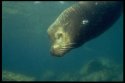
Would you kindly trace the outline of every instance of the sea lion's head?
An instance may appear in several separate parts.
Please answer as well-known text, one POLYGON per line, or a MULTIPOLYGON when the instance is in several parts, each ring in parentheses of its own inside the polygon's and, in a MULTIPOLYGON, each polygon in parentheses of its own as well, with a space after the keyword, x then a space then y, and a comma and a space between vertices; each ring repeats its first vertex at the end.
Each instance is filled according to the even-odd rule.
POLYGON ((68 52, 72 49, 76 47, 78 44, 76 43, 76 39, 79 38, 75 36, 79 33, 76 32, 76 33, 72 30, 75 30, 71 28, 73 27, 69 25, 71 23, 59 23, 58 19, 57 21, 54 22, 48 29, 48 34, 51 40, 51 47, 50 51, 52 55, 57 56, 62 56, 68 52))
POLYGON ((48 33, 51 40, 51 45, 52 43, 50 51, 52 55, 57 56, 62 56, 73 48, 74 43, 72 41, 70 36, 68 32, 65 31, 63 27, 54 25, 51 25, 48 30, 48 33))
POLYGON ((80 34, 81 35, 79 31, 81 31, 79 27, 80 27, 79 20, 82 19, 75 16, 77 15, 71 14, 69 13, 75 11, 73 8, 69 8, 67 9, 61 13, 61 14, 56 20, 48 29, 47 31, 49 36, 51 40, 51 47, 50 51, 52 55, 57 56, 62 56, 74 48, 78 47, 78 45, 79 47, 83 39, 81 40, 80 34), (77 30, 76 28, 77 26, 77 30), (73 20, 74 19, 76 20, 73 20))

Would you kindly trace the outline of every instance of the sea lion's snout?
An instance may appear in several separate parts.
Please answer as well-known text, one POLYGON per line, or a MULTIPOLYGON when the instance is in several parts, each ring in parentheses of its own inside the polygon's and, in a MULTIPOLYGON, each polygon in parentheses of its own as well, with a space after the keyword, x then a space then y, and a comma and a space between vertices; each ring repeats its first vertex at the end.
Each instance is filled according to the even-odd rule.
POLYGON ((63 56, 72 49, 73 49, 72 45, 74 44, 67 44, 65 45, 63 41, 62 43, 56 44, 58 43, 53 44, 50 50, 51 55, 59 57, 63 56))
POLYGON ((73 44, 71 40, 71 38, 69 34, 61 27, 60 27, 54 31, 52 30, 53 26, 50 26, 50 29, 48 31, 49 35, 52 40, 51 42, 52 44, 50 51, 51 55, 59 57, 64 55, 65 54, 70 50, 74 47, 72 47, 73 44))
POLYGON ((63 56, 65 53, 65 51, 61 51, 58 45, 56 48, 56 46, 52 46, 50 51, 51 55, 59 57, 63 56))

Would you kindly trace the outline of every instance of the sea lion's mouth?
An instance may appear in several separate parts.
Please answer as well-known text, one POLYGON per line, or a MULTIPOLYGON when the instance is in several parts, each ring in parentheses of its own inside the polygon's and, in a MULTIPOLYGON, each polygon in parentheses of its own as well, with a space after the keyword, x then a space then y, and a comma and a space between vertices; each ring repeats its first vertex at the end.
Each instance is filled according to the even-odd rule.
POLYGON ((70 44, 63 46, 52 46, 51 51, 50 49, 50 53, 54 56, 60 57, 64 55, 72 49, 75 48, 73 46, 73 42, 72 44, 70 44))
POLYGON ((51 55, 58 57, 60 57, 64 55, 64 54, 68 52, 64 51, 60 51, 62 50, 56 51, 54 50, 56 49, 51 49, 50 53, 51 51, 51 55))
POLYGON ((65 47, 61 47, 63 48, 51 48, 51 51, 50 51, 53 56, 61 57, 62 56, 67 53, 70 49, 65 47))

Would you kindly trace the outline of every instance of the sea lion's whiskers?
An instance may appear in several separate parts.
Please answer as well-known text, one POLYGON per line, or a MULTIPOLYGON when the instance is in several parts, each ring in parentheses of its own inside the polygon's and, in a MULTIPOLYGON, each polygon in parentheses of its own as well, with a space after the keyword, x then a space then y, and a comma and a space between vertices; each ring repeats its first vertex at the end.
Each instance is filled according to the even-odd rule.
POLYGON ((74 47, 62 47, 64 49, 66 49, 69 48, 67 49, 72 48, 74 47))
POLYGON ((62 52, 66 51, 67 50, 72 48, 70 47, 63 47, 59 50, 62 52))
POLYGON ((68 50, 66 48, 62 48, 59 50, 63 51, 68 50))
POLYGON ((63 49, 59 50, 59 53, 63 53, 65 50, 66 49, 63 49))

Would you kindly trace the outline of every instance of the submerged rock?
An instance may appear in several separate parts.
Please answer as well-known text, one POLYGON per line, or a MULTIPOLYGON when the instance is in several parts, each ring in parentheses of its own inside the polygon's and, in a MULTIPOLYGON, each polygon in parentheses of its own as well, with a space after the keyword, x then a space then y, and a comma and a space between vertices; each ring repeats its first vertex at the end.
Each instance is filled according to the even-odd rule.
POLYGON ((100 59, 96 59, 89 62, 85 65, 83 67, 80 71, 80 76, 81 76, 79 80, 86 81, 124 81, 122 80, 123 76, 119 75, 121 76, 118 75, 123 73, 122 70, 123 72, 122 67, 122 66, 112 62, 113 61, 103 58, 98 58, 100 59))
POLYGON ((35 79, 36 78, 32 77, 21 74, 8 71, 4 71, 6 70, 2 71, 2 81, 34 81, 35 79))

